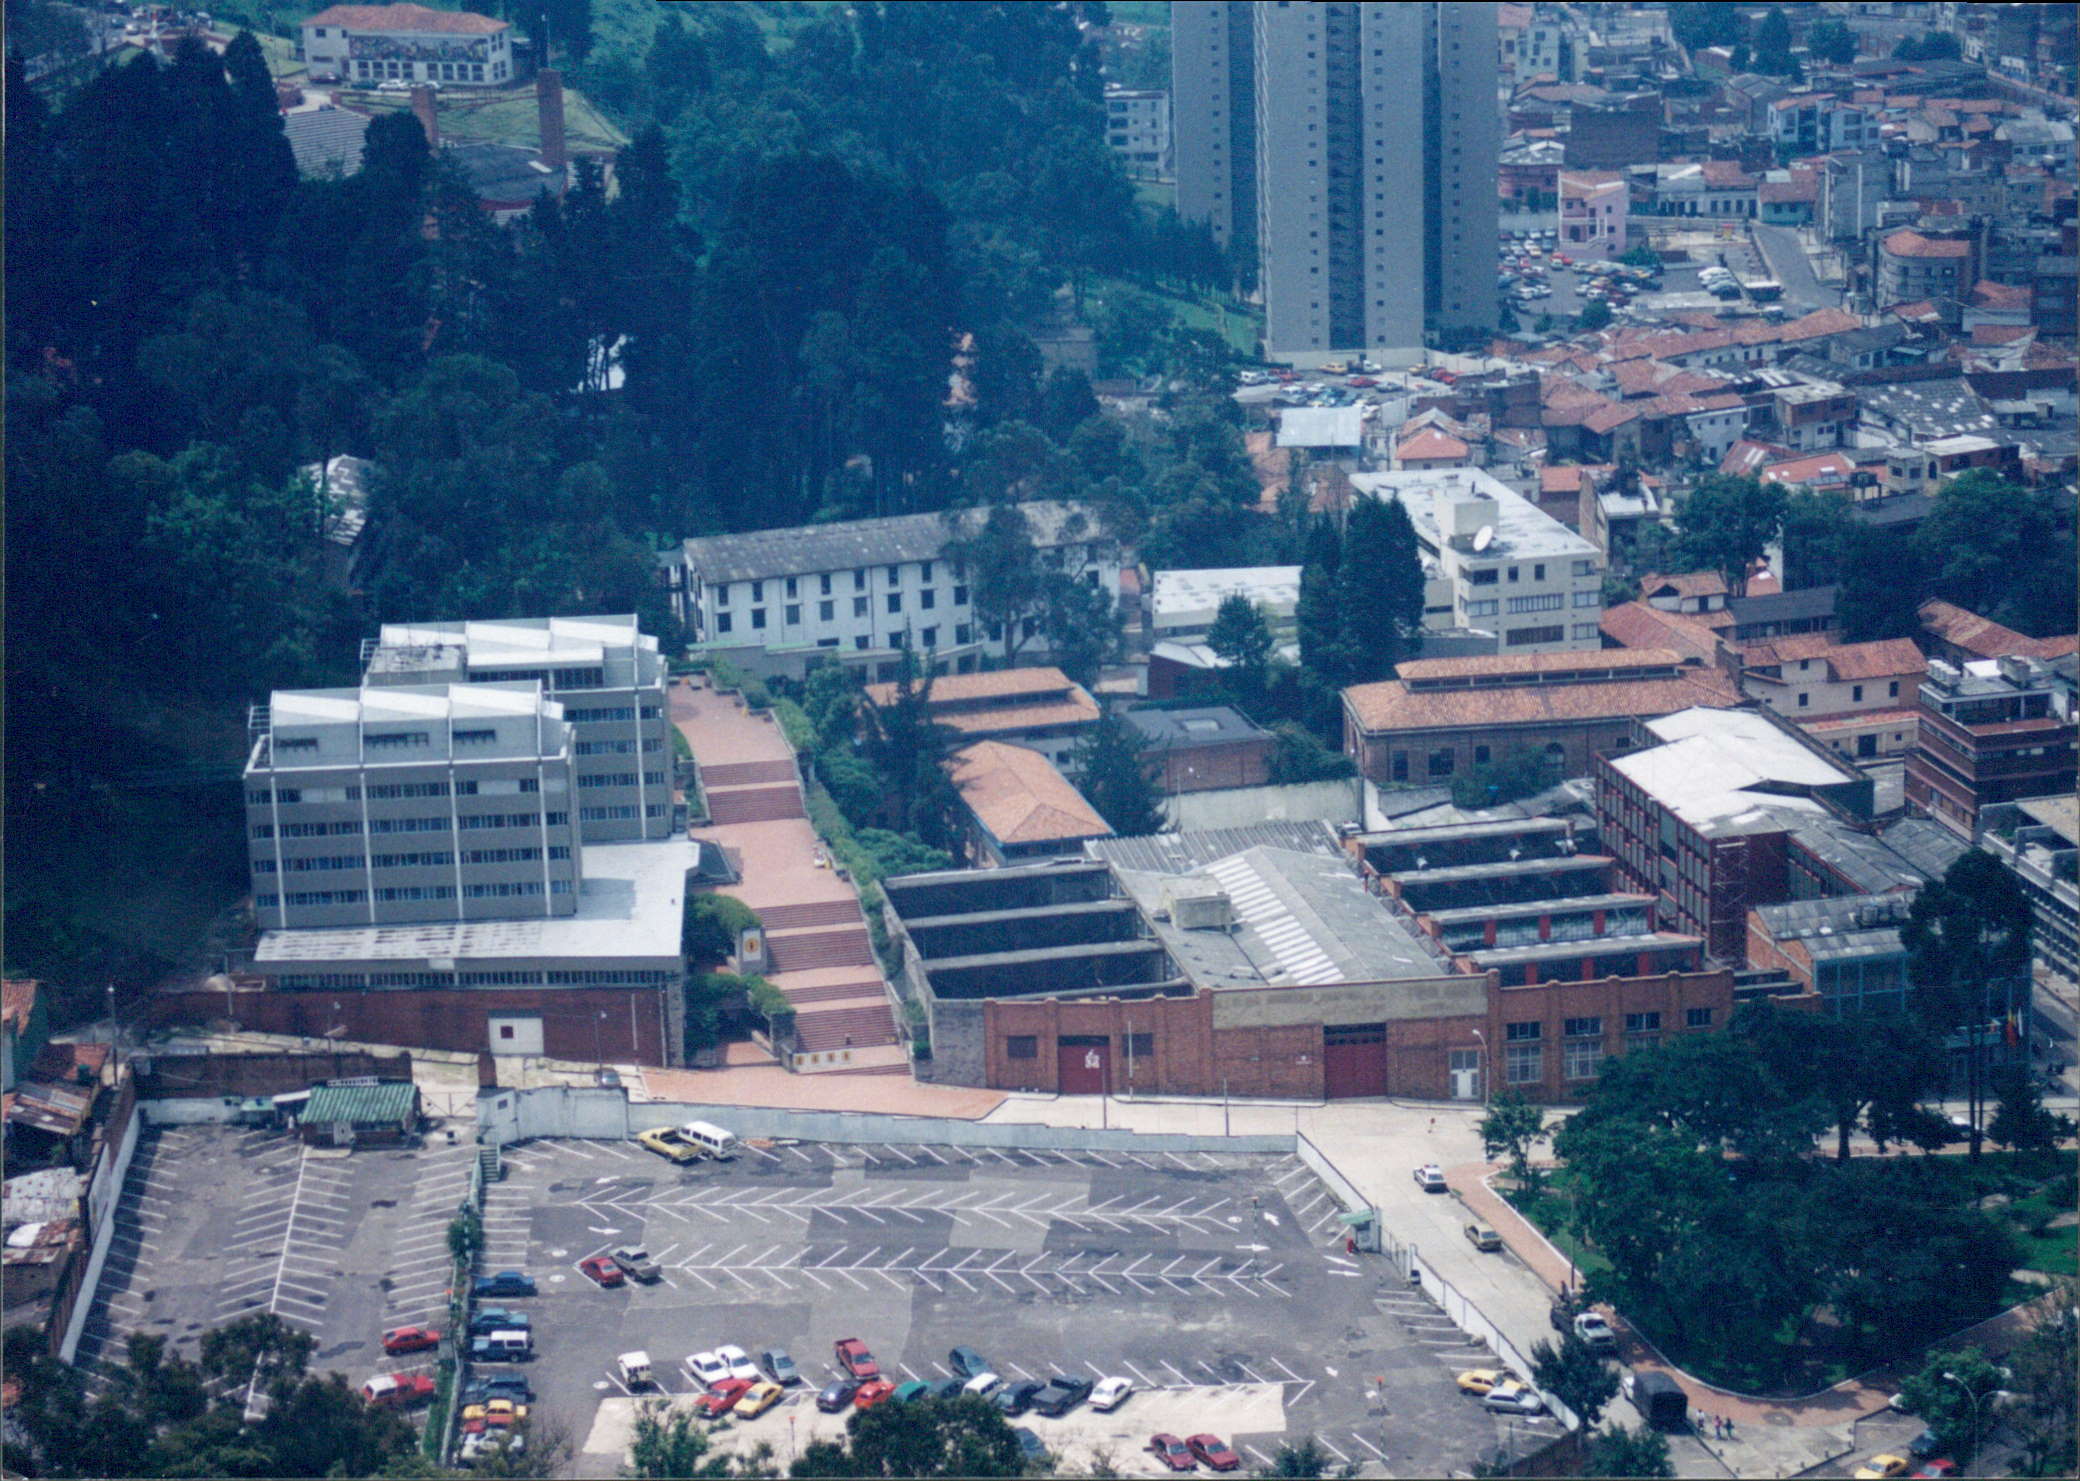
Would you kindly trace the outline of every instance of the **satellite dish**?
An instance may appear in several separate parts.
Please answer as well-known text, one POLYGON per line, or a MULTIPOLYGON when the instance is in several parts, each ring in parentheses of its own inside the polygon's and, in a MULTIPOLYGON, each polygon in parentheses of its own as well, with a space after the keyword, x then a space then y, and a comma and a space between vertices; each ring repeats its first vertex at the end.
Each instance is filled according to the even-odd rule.
POLYGON ((1476 533, 1473 539, 1472 548, 1475 552, 1485 552, 1493 542, 1494 532, 1492 525, 1483 525, 1476 533))

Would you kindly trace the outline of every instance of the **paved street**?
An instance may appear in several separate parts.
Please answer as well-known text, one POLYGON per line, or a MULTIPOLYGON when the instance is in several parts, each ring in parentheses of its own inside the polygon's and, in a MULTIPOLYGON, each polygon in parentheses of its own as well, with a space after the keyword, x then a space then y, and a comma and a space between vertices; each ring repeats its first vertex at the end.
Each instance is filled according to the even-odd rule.
POLYGON ((1788 227, 1758 224, 1752 226, 1755 241, 1767 262, 1771 274, 1781 285, 1786 306, 1800 313, 1840 305, 1840 295, 1821 284, 1814 274, 1796 230, 1788 227))

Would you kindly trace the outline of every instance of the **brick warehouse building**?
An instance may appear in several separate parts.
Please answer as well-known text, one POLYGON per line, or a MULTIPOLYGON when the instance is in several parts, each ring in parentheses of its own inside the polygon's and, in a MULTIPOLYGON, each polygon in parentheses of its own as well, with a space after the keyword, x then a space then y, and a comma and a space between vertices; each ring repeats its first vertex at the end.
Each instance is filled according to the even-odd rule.
MULTIPOLYGON (((1366 881, 1326 824, 1268 823, 1250 827, 1087 843, 1082 861, 903 877, 885 882, 889 933, 903 960, 898 987, 924 1010, 933 1045, 934 1080, 1055 1093, 1136 1093, 1334 1098, 1398 1095, 1478 1100, 1489 1078, 1549 1102, 1569 1098, 1603 1058, 1661 1034, 1723 1027, 1734 1003, 1730 972, 1686 972, 1503 984, 1503 973, 1454 954, 1366 881)), ((1612 941, 1573 952, 1577 966, 1607 947, 1636 962, 1640 941, 1612 941)))

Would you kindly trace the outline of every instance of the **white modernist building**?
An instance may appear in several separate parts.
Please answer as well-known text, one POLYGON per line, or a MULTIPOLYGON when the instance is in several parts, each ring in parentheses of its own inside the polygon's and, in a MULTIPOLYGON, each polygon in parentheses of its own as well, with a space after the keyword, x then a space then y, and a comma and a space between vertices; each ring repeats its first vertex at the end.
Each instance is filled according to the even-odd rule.
POLYGON ((1465 628, 1497 633, 1502 653, 1600 648, 1603 555, 1593 543, 1565 527, 1482 469, 1462 468, 1354 474, 1350 480, 1360 496, 1399 499, 1408 513, 1431 571, 1424 626, 1434 630, 1465 628), (1436 599, 1448 590, 1449 604, 1436 599))

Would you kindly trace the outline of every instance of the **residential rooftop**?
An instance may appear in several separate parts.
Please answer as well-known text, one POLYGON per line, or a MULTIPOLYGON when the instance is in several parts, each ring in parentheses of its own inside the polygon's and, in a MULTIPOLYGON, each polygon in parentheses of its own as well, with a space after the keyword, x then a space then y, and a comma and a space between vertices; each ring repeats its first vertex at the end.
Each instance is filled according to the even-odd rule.
POLYGON ((1075 840, 1111 835, 1112 828, 1041 752, 997 741, 981 741, 955 752, 951 759, 951 777, 966 806, 992 838, 1002 845, 1075 840))
POLYGON ((1157 752, 1198 747, 1207 745, 1266 739, 1271 734, 1230 706, 1213 706, 1178 710, 1139 709, 1126 712, 1125 719, 1140 733, 1143 750, 1157 752))
POLYGON ((1601 565, 1601 553, 1593 543, 1568 529, 1494 476, 1479 468, 1432 470, 1406 470, 1352 474, 1349 481, 1360 494, 1376 498, 1399 498, 1424 544, 1433 549, 1451 543, 1454 505, 1480 497, 1494 501, 1491 543, 1473 559, 1488 562, 1523 559, 1594 559, 1601 565))
POLYGON ((1550 723, 1665 714, 1701 706, 1731 706, 1742 702, 1728 680, 1715 670, 1701 668, 1682 677, 1554 684, 1538 684, 1418 691, 1399 679, 1355 686, 1344 691, 1345 706, 1364 731, 1373 732, 1550 723))
MULTIPOLYGON (((978 525, 983 515, 970 509, 951 516, 928 513, 800 526, 687 539, 682 546, 684 563, 700 582, 715 583, 845 571, 867 566, 943 559, 946 545, 978 525)), ((1047 546, 1086 542, 1104 538, 1091 511, 1079 503, 1060 501, 1027 501, 1016 506, 1026 518, 1038 545, 1047 546)))
POLYGON ((1223 601, 1231 595, 1243 595, 1254 605, 1270 609, 1279 615, 1297 605, 1302 567, 1295 565, 1258 567, 1167 570, 1154 572, 1152 600, 1155 627, 1158 632, 1211 626, 1223 601))
POLYGON ((1646 721, 1646 729, 1660 742, 1608 759, 1611 766, 1700 833, 1710 837, 1783 831, 1782 811, 1819 815, 1826 809, 1815 799, 1777 790, 1781 788, 1831 788, 1855 783, 1858 774, 1801 743, 1757 712, 1692 708, 1646 721))

